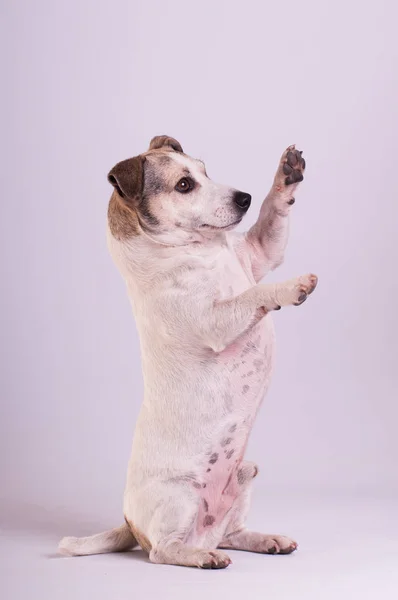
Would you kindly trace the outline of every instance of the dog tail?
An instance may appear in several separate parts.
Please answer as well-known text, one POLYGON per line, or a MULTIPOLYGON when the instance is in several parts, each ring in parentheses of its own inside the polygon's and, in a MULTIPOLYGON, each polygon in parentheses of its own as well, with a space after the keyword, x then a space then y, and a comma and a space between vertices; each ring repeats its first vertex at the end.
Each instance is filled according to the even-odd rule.
POLYGON ((77 556, 126 551, 136 547, 138 543, 126 524, 117 528, 91 536, 78 538, 76 537, 65 537, 59 542, 58 550, 61 554, 69 556, 77 556))

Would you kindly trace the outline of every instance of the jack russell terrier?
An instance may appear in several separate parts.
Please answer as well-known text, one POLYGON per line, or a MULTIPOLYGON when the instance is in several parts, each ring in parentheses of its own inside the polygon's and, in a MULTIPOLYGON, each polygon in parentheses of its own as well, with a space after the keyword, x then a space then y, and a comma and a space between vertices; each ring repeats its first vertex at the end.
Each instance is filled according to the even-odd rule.
POLYGON ((271 312, 285 306, 302 304, 316 287, 317 277, 309 273, 282 283, 259 283, 267 273, 282 263, 288 236, 289 214, 298 184, 302 181, 305 163, 301 153, 291 146, 282 155, 271 190, 263 202, 257 222, 245 233, 233 232, 250 207, 250 194, 213 182, 207 175, 204 163, 185 154, 179 142, 169 136, 158 136, 152 140, 147 152, 118 163, 109 173, 108 179, 114 188, 108 211, 108 243, 111 254, 125 282, 139 331, 145 393, 135 432, 124 497, 125 524, 111 531, 84 538, 67 537, 60 542, 59 551, 70 556, 129 550, 140 545, 152 562, 206 568, 225 568, 232 562, 222 548, 273 554, 289 554, 297 548, 296 542, 286 536, 257 533, 245 528, 252 482, 258 466, 243 459, 254 420, 269 385, 274 358, 274 331, 271 312))

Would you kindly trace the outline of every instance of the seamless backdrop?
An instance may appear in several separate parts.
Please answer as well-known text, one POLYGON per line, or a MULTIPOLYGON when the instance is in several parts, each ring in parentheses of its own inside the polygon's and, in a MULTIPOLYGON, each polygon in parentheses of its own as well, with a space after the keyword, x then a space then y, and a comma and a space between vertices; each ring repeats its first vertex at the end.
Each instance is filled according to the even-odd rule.
POLYGON ((11 599, 22 597, 26 585, 38 598, 52 590, 57 598, 80 598, 95 586, 97 597, 129 597, 137 585, 153 585, 156 572, 189 585, 231 585, 224 574, 210 584, 195 573, 148 566, 143 557, 97 557, 79 562, 49 560, 60 535, 89 533, 121 523, 124 480, 134 426, 142 395, 139 344, 124 286, 108 255, 105 239, 106 209, 111 190, 105 178, 108 171, 118 161, 145 150, 152 136, 165 133, 178 139, 186 152, 204 160, 211 178, 251 192, 254 201, 241 229, 253 224, 285 146, 295 142, 304 152, 308 167, 292 213, 290 239, 285 262, 269 279, 283 279, 311 271, 320 276, 317 292, 300 308, 286 309, 275 315, 278 349, 275 377, 252 434, 248 455, 259 463, 261 476, 256 484, 253 526, 301 534, 317 568, 315 575, 302 557, 271 564, 267 557, 235 556, 234 572, 243 584, 274 586, 274 595, 294 588, 300 598, 319 597, 361 589, 363 599, 385 584, 386 597, 395 597, 391 553, 396 559, 397 513, 397 339, 398 97, 396 22, 398 11, 394 0, 225 2, 157 1, 15 1, 2 2, 3 110, 1 241, 1 487, 5 561, 2 580, 11 599), (356 551, 365 562, 348 568, 356 551), (100 580, 108 566, 113 579, 100 580), (329 541, 337 553, 324 554, 329 541), (338 563, 338 547, 347 559, 338 563))

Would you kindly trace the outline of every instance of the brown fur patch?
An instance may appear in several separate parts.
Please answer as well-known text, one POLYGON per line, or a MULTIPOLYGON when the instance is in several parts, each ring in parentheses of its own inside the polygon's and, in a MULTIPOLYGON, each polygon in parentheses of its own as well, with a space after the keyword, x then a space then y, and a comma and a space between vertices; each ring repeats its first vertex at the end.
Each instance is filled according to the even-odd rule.
POLYGON ((177 141, 167 136, 160 136, 152 141, 149 151, 118 163, 112 168, 108 175, 108 180, 116 190, 117 195, 111 199, 109 212, 110 228, 113 235, 120 240, 139 234, 142 230, 157 231, 162 228, 163 220, 165 216, 160 198, 173 192, 176 184, 182 176, 189 174, 189 170, 183 167, 176 161, 172 159, 173 152, 180 152, 177 141), (117 200, 131 211, 123 210, 117 200))
POLYGON ((144 170, 145 156, 140 155, 135 157, 121 161, 114 166, 108 174, 108 180, 114 187, 117 191, 120 197, 124 198, 127 204, 136 202, 141 199, 144 186, 144 170))
POLYGON ((108 221, 111 233, 117 240, 123 240, 138 235, 140 232, 136 210, 142 198, 144 183, 144 169, 145 157, 140 155, 133 158, 122 161, 116 164, 111 170, 108 175, 108 181, 112 184, 115 189, 110 201, 108 209, 108 221))
POLYGON ((149 554, 152 548, 152 546, 150 542, 147 537, 134 526, 131 521, 129 521, 125 516, 125 520, 131 532, 135 538, 142 549, 143 550, 149 554))
POLYGON ((134 210, 126 205, 115 189, 111 197, 108 208, 108 221, 110 230, 113 236, 114 237, 119 240, 124 240, 139 235, 140 231, 137 216, 134 210))
POLYGON ((174 138, 169 136, 163 135, 161 136, 157 136, 152 139, 150 143, 149 150, 161 149, 159 148, 172 150, 183 153, 182 145, 174 138))

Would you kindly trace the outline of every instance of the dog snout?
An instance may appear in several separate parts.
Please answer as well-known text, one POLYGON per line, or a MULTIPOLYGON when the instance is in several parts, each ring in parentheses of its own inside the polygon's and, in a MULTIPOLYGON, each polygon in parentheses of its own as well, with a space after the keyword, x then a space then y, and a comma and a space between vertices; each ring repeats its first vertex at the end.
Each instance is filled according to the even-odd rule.
POLYGON ((249 209, 251 202, 251 196, 250 194, 239 191, 235 191, 233 197, 233 201, 239 208, 245 212, 249 209))

